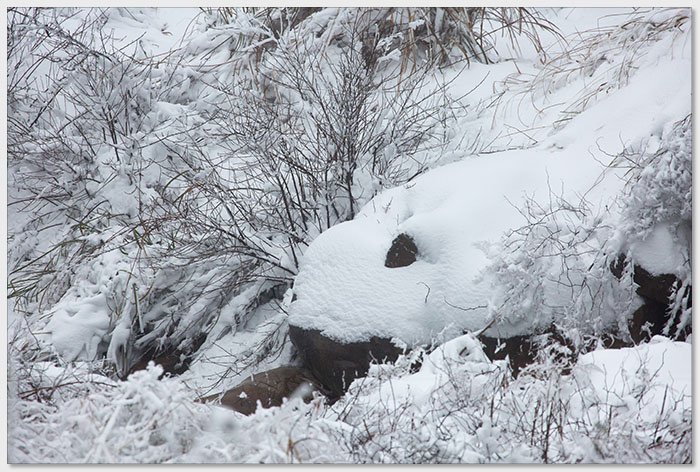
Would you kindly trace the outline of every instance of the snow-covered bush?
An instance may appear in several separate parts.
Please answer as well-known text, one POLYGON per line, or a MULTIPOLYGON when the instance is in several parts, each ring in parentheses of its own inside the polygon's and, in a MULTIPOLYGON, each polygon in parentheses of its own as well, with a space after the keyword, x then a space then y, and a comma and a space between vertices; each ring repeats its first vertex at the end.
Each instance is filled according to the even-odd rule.
POLYGON ((292 280, 305 247, 319 232, 351 217, 380 189, 407 181, 427 168, 445 137, 454 110, 444 84, 436 86, 434 71, 426 65, 406 74, 392 57, 380 54, 379 62, 367 65, 360 9, 326 10, 276 34, 252 14, 239 13, 233 23, 220 26, 205 22, 184 47, 159 54, 149 44, 164 33, 142 23, 149 18, 117 9, 10 9, 8 78, 11 203, 17 221, 10 233, 10 295, 18 302, 17 309, 33 314, 29 328, 66 360, 108 358, 123 377, 141 356, 175 351, 188 356, 226 308, 237 312, 227 317, 233 330, 249 321, 256 307, 282 295, 292 280), (141 41, 131 42, 113 32, 127 22, 130 28, 147 28, 141 41), (255 49, 255 64, 251 63, 250 47, 262 33, 276 47, 255 49))
POLYGON ((638 304, 629 267, 619 280, 609 269, 618 256, 616 252, 606 250, 605 243, 613 235, 612 230, 604 215, 598 214, 584 201, 573 204, 557 195, 552 195, 547 207, 531 199, 526 200, 522 213, 527 220, 526 224, 507 233, 502 240, 488 249, 492 263, 488 271, 494 275, 498 289, 492 303, 492 311, 505 319, 527 321, 537 330, 545 330, 554 323, 575 339, 584 334, 598 336, 611 331, 625 336, 627 332, 627 320, 638 304))
POLYGON ((641 149, 629 149, 617 157, 616 164, 629 169, 628 188, 621 202, 622 214, 617 240, 626 240, 626 244, 620 249, 626 250, 630 263, 637 263, 656 274, 666 273, 675 275, 679 282, 670 296, 670 316, 663 333, 675 337, 691 326, 690 288, 692 284, 691 261, 692 227, 692 149, 691 114, 684 119, 674 123, 668 123, 659 134, 650 138, 641 149), (668 246, 677 248, 670 252, 668 246))
POLYGON ((152 223, 162 196, 163 165, 151 146, 163 139, 158 133, 173 117, 164 115, 160 99, 173 84, 152 71, 158 67, 143 49, 143 43, 135 44, 115 36, 108 25, 120 17, 118 10, 42 9, 15 8, 8 12, 12 45, 8 53, 9 139, 9 170, 12 208, 17 223, 10 232, 10 296, 17 300, 19 309, 40 314, 33 317, 32 331, 50 330, 56 350, 68 360, 79 358, 92 359, 105 354, 114 326, 136 324, 142 333, 150 319, 144 319, 138 308, 150 308, 147 295, 160 268, 149 258, 163 256, 153 244, 160 244, 152 223))
POLYGON ((380 189, 405 182, 426 169, 426 151, 440 146, 440 131, 452 110, 445 106, 444 88, 431 89, 432 72, 428 68, 400 77, 394 68, 365 67, 355 32, 349 27, 343 33, 344 46, 325 46, 322 51, 316 41, 306 41, 297 35, 279 41, 276 49, 259 63, 259 77, 267 80, 267 88, 259 90, 248 80, 234 83, 225 89, 229 107, 217 111, 216 122, 220 130, 215 135, 232 156, 241 156, 229 167, 231 196, 237 200, 231 212, 245 232, 269 240, 287 253, 285 267, 296 273, 299 257, 308 243, 325 229, 354 217, 360 207, 380 189), (240 184, 245 171, 248 184, 244 189, 240 184))
POLYGON ((690 265, 691 182, 690 121, 689 116, 681 121, 668 124, 660 135, 645 143, 643 151, 628 147, 612 161, 612 166, 626 168, 627 185, 603 213, 595 212, 584 198, 575 204, 551 194, 547 207, 529 198, 521 211, 527 220, 525 225, 508 233, 501 242, 491 248, 492 269, 502 290, 494 301, 494 311, 505 317, 518 316, 544 328, 553 322, 576 338, 586 334, 599 336, 604 332, 615 332, 624 337, 628 334, 627 324, 633 311, 641 304, 635 294, 636 286, 632 279, 633 264, 638 263, 654 274, 674 274, 680 281, 670 299, 670 318, 664 331, 666 335, 678 336, 690 324, 692 309, 689 304, 691 280, 690 265), (628 262, 621 277, 616 277, 609 268, 623 255, 628 262))
POLYGON ((10 424, 9 462, 136 462, 359 463, 480 463, 491 462, 630 463, 687 462, 691 460, 691 368, 685 361, 691 345, 657 337, 650 344, 621 350, 600 350, 584 355, 568 374, 547 359, 513 380, 503 361, 492 363, 484 354, 477 339, 470 333, 442 344, 429 354, 419 350, 399 358, 395 364, 373 365, 367 377, 354 381, 348 394, 333 405, 325 405, 320 397, 305 405, 298 399, 246 416, 216 407, 191 402, 191 394, 179 379, 158 379, 161 369, 152 367, 114 385, 93 385, 85 395, 55 403, 37 403, 10 396, 15 423, 10 424))
MULTIPOLYGON (((539 34, 546 32, 557 35, 556 26, 536 9, 526 8, 460 7, 371 7, 359 9, 328 9, 313 19, 322 29, 332 29, 333 22, 347 15, 355 25, 360 25, 363 57, 367 64, 372 64, 386 54, 400 56, 403 71, 425 61, 445 64, 461 60, 492 63, 501 60, 496 44, 499 37, 507 37, 511 47, 517 50, 520 42, 530 42, 544 59, 544 52, 539 34)), ((222 7, 215 9, 207 9, 209 24, 216 25, 237 23, 243 15, 254 20, 249 23, 258 26, 258 35, 248 44, 260 44, 282 35, 321 9, 304 7, 284 8, 271 7, 253 8, 222 7), (265 30, 270 31, 270 35, 260 35, 265 30)))
POLYGON ((13 463, 54 462, 112 463, 116 462, 157 463, 167 461, 189 451, 198 434, 206 425, 205 406, 191 402, 190 394, 182 383, 168 379, 158 380, 163 368, 150 366, 147 370, 136 373, 130 377, 129 381, 105 386, 56 405, 18 400, 12 403, 18 417, 23 421, 11 428, 10 459, 13 463))

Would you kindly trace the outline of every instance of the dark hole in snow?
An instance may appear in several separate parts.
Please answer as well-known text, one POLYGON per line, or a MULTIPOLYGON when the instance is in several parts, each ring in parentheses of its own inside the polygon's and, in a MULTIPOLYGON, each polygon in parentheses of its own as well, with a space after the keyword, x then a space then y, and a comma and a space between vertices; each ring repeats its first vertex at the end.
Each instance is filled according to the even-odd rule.
POLYGON ((387 254, 385 262, 385 267, 391 268, 395 268, 408 266, 415 262, 417 258, 418 249, 412 238, 408 234, 402 233, 397 236, 393 241, 391 246, 387 254))

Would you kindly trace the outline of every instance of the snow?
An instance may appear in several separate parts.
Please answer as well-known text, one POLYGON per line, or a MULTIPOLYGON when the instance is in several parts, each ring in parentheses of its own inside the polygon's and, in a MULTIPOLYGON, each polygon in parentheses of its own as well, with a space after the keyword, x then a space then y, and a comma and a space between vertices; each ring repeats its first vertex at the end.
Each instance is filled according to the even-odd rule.
POLYGON ((659 224, 654 227, 651 232, 645 239, 639 240, 634 240, 630 245, 630 249, 633 259, 642 267, 653 275, 670 274, 677 274, 679 269, 689 260, 689 252, 685 249, 690 247, 690 240, 678 239, 686 236, 677 234, 675 228, 668 224, 659 224))
POLYGON ((97 350, 103 335, 108 332, 110 318, 108 313, 102 308, 106 305, 104 293, 83 300, 75 313, 60 309, 53 313, 51 320, 45 328, 51 333, 51 342, 56 349, 66 360, 71 361, 81 357, 93 360, 97 355, 97 350))
MULTIPOLYGON (((410 345, 427 341, 445 326, 454 325, 455 329, 478 330, 489 322, 487 306, 493 290, 488 278, 481 275, 489 260, 479 243, 496 240, 504 231, 522 225, 521 214, 512 206, 526 194, 547 198, 547 180, 555 189, 563 182, 575 182, 567 196, 573 198, 587 191, 605 171, 596 160, 567 152, 530 150, 471 158, 434 170, 401 188, 384 192, 367 205, 353 221, 340 224, 319 236, 305 253, 295 284, 297 299, 291 306, 290 323, 302 327, 321 329, 326 335, 345 342, 365 340, 372 336, 399 337, 410 345), (419 251, 419 261, 405 268, 385 268, 384 259, 393 239, 400 233, 407 233, 414 239, 419 251), (485 176, 497 176, 492 181, 485 176)), ((518 327, 500 327, 499 334, 521 334, 518 327)), ((619 181, 611 179, 613 188, 619 181)))
POLYGON ((183 39, 192 28, 194 19, 200 12, 198 8, 114 8, 109 10, 109 19, 104 28, 105 32, 111 32, 120 40, 117 44, 134 46, 132 42, 137 38, 137 51, 146 56, 164 54, 182 46, 183 39))
POLYGON ((579 359, 574 375, 576 379, 589 383, 600 401, 613 405, 634 408, 636 403, 641 403, 641 415, 651 422, 665 411, 691 409, 692 377, 692 345, 685 342, 673 342, 661 336, 655 336, 649 343, 631 348, 600 350, 586 354, 579 359), (643 394, 643 402, 633 396, 643 394))
MULTIPOLYGON (((377 404, 388 404, 395 408, 407 401, 419 407, 429 406, 429 401, 450 379, 451 372, 445 367, 451 363, 458 362, 466 366, 480 379, 484 380, 488 379, 487 373, 496 371, 499 367, 491 362, 482 351, 479 341, 471 335, 464 335, 455 338, 441 345, 424 358, 420 369, 417 373, 398 378, 391 382, 383 383, 376 390, 369 394, 370 400, 374 395, 377 404)), ((381 375, 380 366, 374 366, 367 376, 374 376, 381 375)), ((483 389, 483 384, 477 380, 473 387, 478 390, 483 389)), ((361 384, 363 380, 358 380, 355 387, 361 384)))

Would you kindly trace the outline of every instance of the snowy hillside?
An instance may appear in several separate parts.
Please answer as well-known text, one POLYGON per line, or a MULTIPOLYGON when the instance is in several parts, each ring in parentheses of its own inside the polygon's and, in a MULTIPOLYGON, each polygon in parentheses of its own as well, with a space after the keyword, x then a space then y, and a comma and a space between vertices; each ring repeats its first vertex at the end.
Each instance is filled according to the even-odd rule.
POLYGON ((541 462, 686 463, 692 461, 692 250, 691 18, 689 9, 573 8, 426 8, 8 9, 8 462, 182 462, 429 463, 541 462), (255 413, 244 416, 220 397, 228 390, 239 403, 262 401, 255 413))

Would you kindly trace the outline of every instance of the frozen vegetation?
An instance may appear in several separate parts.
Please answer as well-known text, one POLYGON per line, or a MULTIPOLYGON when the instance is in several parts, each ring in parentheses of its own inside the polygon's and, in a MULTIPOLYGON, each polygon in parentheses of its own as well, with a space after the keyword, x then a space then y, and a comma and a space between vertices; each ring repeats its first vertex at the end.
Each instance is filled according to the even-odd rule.
POLYGON ((81 462, 528 463, 692 463, 691 144, 691 22, 689 9, 466 8, 54 9, 8 8, 8 460, 13 463, 81 462), (290 327, 315 331, 340 345, 385 339, 404 352, 394 361, 378 359, 333 402, 316 392, 306 404, 299 396, 248 416, 199 399, 233 388, 256 373, 303 362, 289 336, 290 327), (485 350, 481 336, 499 339, 534 336, 538 347, 521 371, 485 350), (401 237, 415 245, 411 262, 390 266, 387 257, 401 237), (670 284, 653 302, 641 279, 670 284), (665 316, 659 324, 638 321, 655 307, 665 316))

